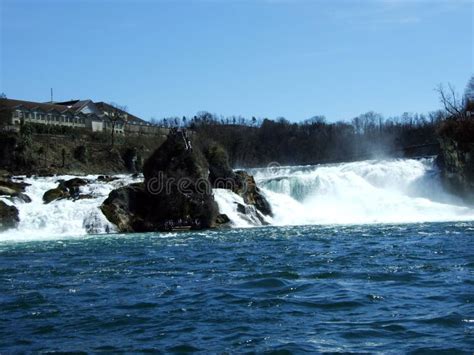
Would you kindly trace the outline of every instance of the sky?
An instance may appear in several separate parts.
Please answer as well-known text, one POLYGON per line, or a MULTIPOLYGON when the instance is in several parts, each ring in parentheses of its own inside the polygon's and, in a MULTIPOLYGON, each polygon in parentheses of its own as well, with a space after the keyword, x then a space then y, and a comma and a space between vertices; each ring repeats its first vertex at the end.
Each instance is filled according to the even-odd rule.
POLYGON ((326 0, 135 0, 0 0, 0 90, 10 98, 42 102, 50 100, 50 88, 54 89, 54 100, 89 99, 126 105, 130 112, 144 119, 194 115, 201 110, 226 116, 239 115, 247 117, 271 118, 284 117, 291 121, 300 121, 316 115, 325 115, 329 121, 348 120, 362 113, 373 110, 387 117, 405 112, 425 113, 441 108, 435 88, 440 83, 452 83, 461 94, 474 69, 474 2, 469 0, 326 0))

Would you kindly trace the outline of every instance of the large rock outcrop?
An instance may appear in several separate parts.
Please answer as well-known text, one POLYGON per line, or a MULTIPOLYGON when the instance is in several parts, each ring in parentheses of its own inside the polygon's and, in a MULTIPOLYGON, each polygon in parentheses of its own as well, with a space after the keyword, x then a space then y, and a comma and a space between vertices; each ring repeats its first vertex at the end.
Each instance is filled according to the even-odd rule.
POLYGON ((223 149, 217 146, 206 149, 204 155, 200 149, 192 148, 192 143, 184 132, 173 130, 167 139, 150 157, 143 166, 144 184, 133 184, 113 191, 104 202, 101 209, 108 220, 116 225, 121 232, 139 232, 185 228, 204 229, 229 224, 229 220, 227 216, 219 214, 217 203, 215 202, 212 189, 217 187, 230 189, 243 197, 245 202, 252 205, 265 215, 271 214, 271 208, 259 191, 252 177, 244 172, 233 172, 228 163, 227 155, 223 149))
POLYGON ((159 227, 169 221, 189 220, 203 228, 210 228, 215 226, 215 221, 218 214, 217 204, 214 200, 209 182, 209 168, 208 163, 199 149, 193 149, 189 140, 184 133, 178 132, 170 136, 151 156, 145 163, 143 169, 146 188, 151 197, 150 209, 146 219, 159 227))
POLYGON ((108 220, 116 225, 120 231, 126 232, 135 231, 144 231, 167 230, 177 227, 202 228, 211 228, 217 225, 218 208, 213 196, 209 180, 209 165, 200 150, 192 148, 191 143, 183 132, 174 131, 168 138, 150 157, 143 166, 144 183, 127 186, 112 192, 104 202, 101 208, 108 220))
POLYGON ((454 194, 459 196, 469 203, 474 203, 474 120, 462 120, 458 121, 448 121, 443 124, 439 131, 440 151, 437 161, 441 171, 442 181, 447 190, 454 194))
POLYGON ((209 146, 205 151, 205 155, 209 163, 210 176, 209 176, 211 184, 215 188, 221 188, 230 189, 235 193, 242 197, 245 203, 251 206, 253 206, 265 216, 272 216, 272 211, 270 205, 261 192, 256 183, 253 176, 244 171, 238 171, 234 172, 230 166, 227 152, 221 147, 215 144, 209 146))

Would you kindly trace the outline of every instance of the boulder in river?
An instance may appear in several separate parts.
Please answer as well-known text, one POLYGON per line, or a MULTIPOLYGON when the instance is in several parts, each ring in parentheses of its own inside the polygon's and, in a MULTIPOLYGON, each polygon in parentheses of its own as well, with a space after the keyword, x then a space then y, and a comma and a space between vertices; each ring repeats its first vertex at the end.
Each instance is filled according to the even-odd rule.
POLYGON ((180 131, 175 129, 171 132, 167 139, 149 158, 143 166, 144 184, 132 184, 112 191, 101 207, 102 211, 108 220, 116 225, 121 232, 134 232, 166 230, 204 229, 227 225, 231 222, 227 216, 219 213, 218 206, 214 199, 213 188, 226 188, 233 191, 243 197, 244 201, 250 205, 256 215, 255 209, 259 210, 261 214, 267 215, 271 214, 271 209, 268 203, 258 189, 252 176, 244 172, 233 172, 228 163, 227 155, 223 149, 219 148, 208 149, 205 156, 199 148, 193 147, 190 139, 184 130, 180 131), (225 186, 219 186, 223 182, 225 186))
POLYGON ((18 226, 19 220, 19 213, 17 208, 16 207, 7 205, 4 201, 0 201, 0 231, 3 231, 11 228, 15 228, 18 226))
POLYGON ((7 196, 8 199, 12 201, 18 201, 22 202, 27 203, 31 202, 31 198, 24 193, 26 186, 30 185, 23 182, 14 182, 9 179, 0 179, 0 196, 7 196))
POLYGON ((122 187, 111 192, 100 208, 107 219, 112 223, 116 225, 119 231, 124 232, 143 232, 153 230, 152 226, 148 225, 145 220, 148 213, 149 199, 149 195, 146 191, 144 183, 137 183, 122 187))
POLYGON ((147 192, 150 196, 150 203, 147 220, 154 225, 158 226, 170 221, 174 223, 187 220, 202 228, 209 228, 214 227, 218 212, 218 208, 212 193, 212 189, 209 179, 209 168, 207 160, 199 149, 193 149, 189 139, 184 131, 179 131, 171 134, 168 138, 150 157, 145 163, 143 170, 147 192))
POLYGON ((8 178, 0 178, 0 189, 4 189, 4 191, 12 191, 17 193, 20 192, 25 192, 25 188, 30 185, 30 184, 23 182, 15 182, 8 178))
POLYGON ((70 197, 69 191, 65 188, 60 186, 59 187, 46 191, 43 196, 43 201, 46 205, 47 204, 53 201, 70 197))

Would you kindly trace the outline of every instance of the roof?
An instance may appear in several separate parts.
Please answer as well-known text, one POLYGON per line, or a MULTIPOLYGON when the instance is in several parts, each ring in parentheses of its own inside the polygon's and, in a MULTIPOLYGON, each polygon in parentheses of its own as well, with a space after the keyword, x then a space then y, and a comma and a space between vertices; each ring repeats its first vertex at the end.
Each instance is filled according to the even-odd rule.
POLYGON ((104 102, 96 102, 98 103, 94 103, 98 109, 102 112, 109 111, 117 110, 125 114, 127 114, 127 121, 130 123, 134 123, 144 125, 149 125, 149 122, 146 121, 134 115, 113 106, 104 102))
POLYGON ((75 110, 70 110, 66 107, 62 105, 46 103, 41 103, 28 101, 8 99, 0 99, 0 108, 4 108, 13 109, 21 106, 30 110, 36 109, 40 109, 46 112, 50 111, 55 110, 59 112, 71 111, 75 112, 75 110))
POLYGON ((94 103, 91 99, 83 100, 72 100, 63 102, 43 103, 20 100, 6 99, 0 99, 0 109, 14 109, 18 107, 22 107, 31 110, 41 110, 46 112, 56 111, 60 113, 82 114, 81 110, 88 104, 92 103, 97 109, 96 115, 100 116, 105 112, 114 110, 118 110, 127 115, 127 122, 132 124, 145 125, 150 125, 150 123, 140 118, 104 102, 94 103))

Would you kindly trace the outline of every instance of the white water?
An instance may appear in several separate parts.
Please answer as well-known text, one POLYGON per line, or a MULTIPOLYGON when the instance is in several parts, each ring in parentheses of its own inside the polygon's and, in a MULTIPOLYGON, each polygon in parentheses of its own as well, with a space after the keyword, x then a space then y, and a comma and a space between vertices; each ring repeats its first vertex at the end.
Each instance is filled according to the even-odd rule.
POLYGON ((422 222, 474 220, 474 209, 465 206, 461 200, 445 192, 441 185, 438 172, 434 165, 433 159, 397 159, 393 160, 369 161, 305 167, 287 167, 264 169, 255 169, 252 173, 272 206, 274 214, 273 225, 324 224, 408 223, 422 222))
MULTIPOLYGON (((248 227, 261 225, 262 218, 268 223, 276 225, 322 224, 408 223, 421 222, 474 220, 474 209, 466 206, 457 198, 446 193, 442 188, 432 159, 415 160, 397 159, 398 160, 371 161, 315 166, 255 169, 251 172, 272 206, 274 214, 273 218, 265 218, 253 207, 245 205, 242 198, 228 190, 216 189, 214 193, 220 212, 228 215, 234 227, 248 227), (245 208, 246 213, 239 212, 238 207, 239 203, 245 208)), ((109 183, 98 182, 95 176, 83 177, 93 182, 80 189, 82 194, 92 194, 93 198, 74 201, 70 200, 61 200, 45 205, 42 200, 44 192, 57 186, 59 179, 69 179, 74 176, 60 176, 47 178, 30 178, 23 180, 32 185, 26 188, 26 194, 31 197, 32 203, 14 202, 19 211, 20 223, 17 229, 9 230, 0 234, 0 241, 18 240, 56 239, 62 236, 82 236, 116 231, 114 226, 108 222, 98 208, 112 190, 124 185, 138 181, 122 175, 120 179, 109 183)), ((13 203, 4 198, 0 198, 7 203, 13 203)))
MULTIPOLYGON (((58 187, 58 180, 67 180, 76 176, 63 176, 36 178, 26 178, 22 181, 32 185, 26 187, 25 193, 32 199, 31 203, 14 202, 14 206, 18 207, 20 223, 17 229, 11 229, 0 234, 0 241, 11 240, 20 241, 52 239, 63 236, 74 237, 89 234, 98 234, 114 232, 115 228, 103 215, 99 207, 112 190, 136 181, 127 176, 119 176, 118 180, 107 183, 97 181, 97 176, 90 176, 81 177, 92 182, 80 189, 80 193, 93 195, 91 199, 72 200, 66 199, 54 201, 48 204, 44 204, 42 198, 47 190, 58 187)), ((0 198, 6 203, 12 205, 13 203, 5 198, 0 198)))

